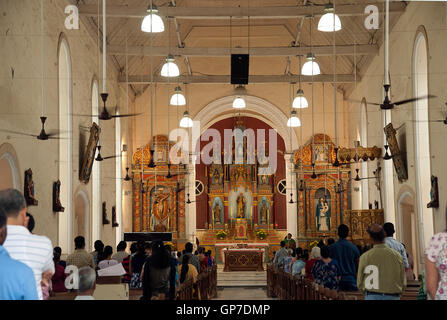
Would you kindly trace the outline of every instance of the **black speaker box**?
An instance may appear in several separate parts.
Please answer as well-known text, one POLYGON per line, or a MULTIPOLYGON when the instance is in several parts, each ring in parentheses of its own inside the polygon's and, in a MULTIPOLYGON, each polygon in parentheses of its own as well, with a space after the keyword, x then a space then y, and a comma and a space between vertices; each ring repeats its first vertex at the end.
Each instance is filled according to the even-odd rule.
POLYGON ((231 84, 248 84, 249 72, 249 55, 247 54, 232 54, 231 57, 231 84))

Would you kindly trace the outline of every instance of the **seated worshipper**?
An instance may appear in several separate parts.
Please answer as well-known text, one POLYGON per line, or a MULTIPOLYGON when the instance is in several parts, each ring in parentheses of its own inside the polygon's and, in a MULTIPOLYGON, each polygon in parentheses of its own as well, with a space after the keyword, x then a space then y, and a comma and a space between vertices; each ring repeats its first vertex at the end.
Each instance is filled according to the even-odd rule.
POLYGON ((294 251, 291 249, 287 249, 288 255, 288 256, 284 258, 283 263, 283 267, 285 272, 290 273, 291 271, 291 263, 293 259, 292 253, 293 255, 294 251))
POLYGON ((60 255, 58 252, 54 251, 53 255, 53 259, 55 266, 55 272, 51 280, 52 280, 52 292, 66 292, 67 290, 65 286, 65 278, 66 280, 65 268, 59 263, 60 259, 60 255))
POLYGON ((126 258, 129 254, 126 252, 127 244, 125 241, 120 241, 118 245, 117 246, 117 251, 112 257, 112 259, 118 261, 116 262, 121 263, 125 257, 126 258))
POLYGON ((164 300, 169 297, 170 285, 172 276, 175 269, 171 261, 171 256, 164 246, 162 241, 157 241, 153 243, 152 250, 152 255, 147 260, 144 267, 143 284, 143 300, 164 300))
POLYGON ((130 286, 131 289, 141 289, 142 287, 141 275, 143 266, 145 262, 147 257, 145 253, 144 246, 144 241, 140 240, 139 240, 137 244, 137 252, 132 257, 130 265, 131 265, 130 271, 131 275, 131 279, 130 286))
MULTIPOLYGON (((58 253, 61 258, 62 254, 62 250, 59 246, 55 246, 53 250, 53 254, 56 253, 58 253)), ((64 269, 66 268, 66 261, 62 260, 60 260, 59 263, 61 265, 65 268, 64 269)))
POLYGON ((26 227, 26 202, 24 197, 20 191, 13 189, 0 190, 0 205, 7 217, 7 232, 8 236, 3 245, 11 258, 22 262, 29 266, 33 271, 36 283, 36 286, 39 299, 42 300, 49 296, 49 286, 51 282, 51 278, 54 273, 53 248, 51 241, 47 237, 31 234, 26 227))
POLYGON ((273 262, 275 264, 279 267, 281 267, 283 266, 284 258, 286 258, 288 256, 288 252, 286 248, 285 247, 285 243, 286 242, 282 241, 280 243, 281 248, 276 252, 273 262))
POLYGON ((89 254, 93 255, 94 261, 95 266, 97 266, 99 261, 98 260, 99 255, 103 252, 104 248, 104 243, 100 240, 96 240, 94 244, 94 246, 95 250, 89 254))
POLYGON ((27 212, 26 215, 26 223, 27 229, 28 229, 31 234, 32 232, 33 231, 35 226, 35 222, 34 218, 31 214, 27 212))
POLYGON ((372 224, 368 229, 368 233, 373 241, 374 247, 367 252, 363 254, 360 258, 358 270, 357 283, 359 290, 365 294, 365 300, 400 300, 400 296, 403 292, 406 286, 406 277, 403 258, 400 253, 386 245, 384 228, 378 224, 372 224))
POLYGON ((85 238, 82 236, 77 236, 74 240, 75 245, 75 249, 74 253, 70 254, 67 258, 66 262, 67 266, 72 265, 74 265, 79 269, 83 267, 88 266, 94 269, 95 269, 96 265, 95 264, 93 255, 89 254, 85 249, 85 238))
POLYGON ((304 254, 300 256, 299 256, 297 260, 293 263, 292 268, 292 274, 293 276, 297 276, 301 275, 304 270, 305 266, 305 262, 304 261, 305 257, 304 254))
POLYGON ((149 257, 151 256, 152 252, 152 247, 151 243, 147 242, 144 243, 144 248, 146 256, 149 257))
POLYGON ((357 280, 356 282, 358 261, 360 253, 356 246, 349 241, 347 239, 349 232, 349 228, 344 224, 340 224, 338 228, 338 232, 339 240, 335 243, 330 246, 330 254, 331 258, 336 260, 339 266, 341 274, 340 286, 340 290, 345 291, 357 291, 357 280))
POLYGON ((79 269, 79 283, 78 294, 74 300, 95 300, 93 296, 94 292, 96 288, 96 274, 95 270, 90 267, 86 266, 88 267, 83 267, 79 269))
POLYGON ((313 281, 312 269, 316 261, 320 259, 321 257, 321 251, 320 247, 316 246, 312 248, 310 258, 305 264, 305 270, 306 278, 307 278, 313 281))
POLYGON ((0 208, 0 300, 37 300, 38 298, 36 283, 32 269, 25 264, 17 260, 11 258, 3 245, 7 236, 7 226, 6 228, 7 219, 6 215, 1 206, 0 208))
POLYGON ((189 242, 185 244, 185 251, 184 255, 189 255, 190 257, 190 263, 195 266, 197 271, 200 273, 200 264, 198 256, 192 254, 193 250, 193 244, 190 242, 189 242))
POLYGON ((205 248, 203 247, 199 247, 198 252, 198 256, 200 264, 200 268, 201 272, 205 272, 207 270, 208 266, 208 259, 205 254, 205 248))
POLYGON ((111 266, 118 264, 118 261, 112 259, 113 250, 111 246, 106 246, 100 258, 98 259, 99 261, 98 265, 99 269, 104 269, 111 266))
POLYGON ((214 263, 214 259, 211 254, 212 254, 211 250, 208 250, 205 254, 208 260, 208 267, 212 267, 215 262, 214 263))
POLYGON ((294 239, 292 238, 292 234, 290 233, 289 232, 285 238, 284 237, 285 246, 288 250, 289 249, 295 250, 296 248, 296 243, 294 239))
POLYGON ((312 269, 312 274, 314 279, 316 283, 332 290, 339 290, 339 283, 341 275, 340 270, 338 263, 335 259, 331 259, 329 249, 326 245, 320 248, 321 254, 321 259, 315 261, 314 265, 312 269))
POLYGON ((190 259, 190 255, 183 255, 182 258, 182 264, 178 266, 178 272, 180 275, 180 283, 182 283, 190 279, 192 279, 195 284, 197 280, 198 273, 196 269, 193 265, 189 263, 190 259))
POLYGON ((176 288, 178 280, 177 267, 179 263, 178 262, 177 258, 175 257, 175 253, 172 252, 171 246, 165 244, 165 248, 169 254, 171 261, 171 267, 172 269, 170 281, 169 300, 174 300, 175 296, 176 288))
POLYGON ((327 241, 327 245, 328 247, 336 242, 335 241, 333 238, 328 238, 327 241))

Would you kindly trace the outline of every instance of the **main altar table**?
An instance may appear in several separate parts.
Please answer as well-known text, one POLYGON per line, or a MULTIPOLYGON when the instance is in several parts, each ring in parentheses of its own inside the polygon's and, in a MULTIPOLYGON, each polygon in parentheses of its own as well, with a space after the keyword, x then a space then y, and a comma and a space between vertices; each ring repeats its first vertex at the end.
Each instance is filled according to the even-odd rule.
MULTIPOLYGON (((216 242, 215 247, 216 252, 215 253, 216 263, 223 263, 224 261, 224 250, 229 248, 233 248, 241 244, 239 243, 217 243, 216 242)), ((246 245, 245 243, 247 249, 262 249, 264 252, 264 262, 268 263, 268 254, 269 244, 267 243, 247 243, 246 245)))
POLYGON ((227 249, 229 248, 223 250, 225 259, 224 260, 225 266, 223 271, 264 271, 263 266, 263 250, 259 249, 227 249))

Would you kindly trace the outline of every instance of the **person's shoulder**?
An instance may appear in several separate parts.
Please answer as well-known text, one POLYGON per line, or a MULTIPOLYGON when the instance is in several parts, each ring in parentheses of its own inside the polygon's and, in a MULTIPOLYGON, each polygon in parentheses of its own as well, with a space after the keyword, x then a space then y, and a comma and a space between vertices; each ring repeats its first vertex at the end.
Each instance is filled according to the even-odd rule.
POLYGON ((14 274, 21 278, 24 276, 28 275, 32 275, 34 278, 34 273, 32 269, 27 265, 19 260, 11 259, 9 263, 10 268, 14 270, 14 274))
POLYGON ((401 254, 397 251, 389 247, 385 247, 384 249, 386 253, 386 254, 390 256, 390 258, 393 258, 403 262, 403 258, 401 254))
POLYGON ((28 240, 34 243, 39 243, 39 246, 45 246, 50 249, 53 250, 52 242, 51 241, 48 237, 41 235, 34 234, 30 234, 28 240))

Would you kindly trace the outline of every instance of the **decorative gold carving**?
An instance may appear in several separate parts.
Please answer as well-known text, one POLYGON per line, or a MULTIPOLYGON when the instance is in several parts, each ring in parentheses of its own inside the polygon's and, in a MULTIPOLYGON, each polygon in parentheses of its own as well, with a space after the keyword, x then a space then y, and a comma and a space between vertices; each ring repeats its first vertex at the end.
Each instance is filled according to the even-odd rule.
POLYGON ((295 152, 294 159, 294 165, 300 165, 302 160, 303 166, 310 166, 313 162, 313 158, 317 164, 333 163, 336 157, 335 150, 335 146, 332 142, 331 138, 327 135, 323 134, 315 134, 314 137, 309 140, 308 143, 300 147, 300 149, 295 152), (313 150, 313 146, 315 146, 314 151, 313 150))
POLYGON ((365 148, 361 146, 360 147, 354 148, 340 148, 338 152, 339 160, 341 162, 349 162, 352 160, 357 161, 361 159, 364 161, 373 160, 377 159, 375 158, 380 158, 382 154, 382 150, 379 148, 375 146, 370 148, 365 148))

